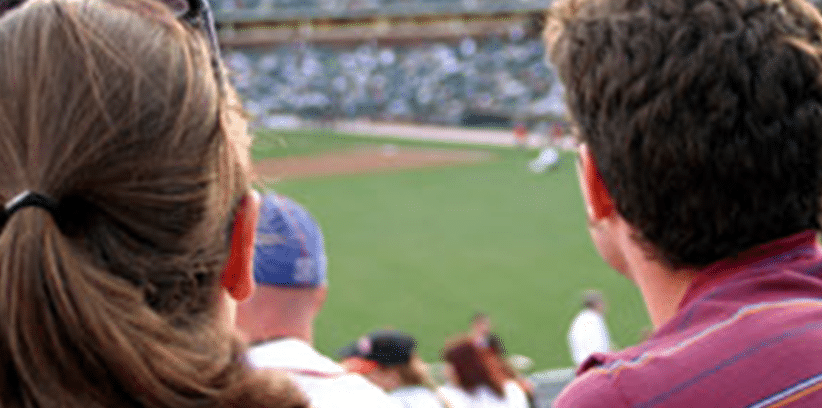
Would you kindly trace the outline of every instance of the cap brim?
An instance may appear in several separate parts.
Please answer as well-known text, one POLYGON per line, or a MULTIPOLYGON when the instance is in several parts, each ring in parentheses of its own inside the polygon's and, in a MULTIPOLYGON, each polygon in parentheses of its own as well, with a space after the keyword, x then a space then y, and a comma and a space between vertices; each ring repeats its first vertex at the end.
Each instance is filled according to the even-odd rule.
POLYGON ((349 357, 341 362, 341 366, 347 371, 352 373, 363 374, 368 374, 379 366, 377 362, 365 359, 358 357, 349 357))
POLYGON ((346 359, 350 357, 359 357, 361 356, 357 347, 357 342, 353 342, 336 352, 339 359, 346 359))

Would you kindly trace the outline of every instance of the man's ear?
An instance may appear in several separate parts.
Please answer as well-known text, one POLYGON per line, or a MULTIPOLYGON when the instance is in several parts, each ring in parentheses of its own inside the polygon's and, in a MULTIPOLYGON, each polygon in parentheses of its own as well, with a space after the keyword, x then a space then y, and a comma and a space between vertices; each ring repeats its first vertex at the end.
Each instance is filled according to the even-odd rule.
POLYGON ((594 159, 585 142, 579 146, 578 175, 587 214, 589 221, 597 221, 613 214, 615 210, 614 203, 603 181, 594 159))
POLYGON ((322 286, 315 291, 315 302, 317 310, 317 314, 321 310, 325 303, 327 299, 328 289, 327 291, 327 286, 322 286))
POLYGON ((241 200, 236 211, 231 234, 231 244, 230 253, 221 278, 221 283, 232 298, 238 301, 243 301, 250 297, 255 288, 253 268, 254 245, 261 200, 259 193, 251 189, 241 200))

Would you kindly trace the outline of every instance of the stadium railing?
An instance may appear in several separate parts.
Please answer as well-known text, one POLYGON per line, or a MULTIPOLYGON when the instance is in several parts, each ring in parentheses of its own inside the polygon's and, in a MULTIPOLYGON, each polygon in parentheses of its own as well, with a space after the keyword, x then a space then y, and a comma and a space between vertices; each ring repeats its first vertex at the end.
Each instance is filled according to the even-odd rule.
POLYGON ((547 370, 530 375, 529 380, 534 384, 535 400, 535 404, 536 408, 549 408, 554 400, 562 390, 566 386, 574 379, 575 373, 575 368, 560 368, 556 369, 547 370))

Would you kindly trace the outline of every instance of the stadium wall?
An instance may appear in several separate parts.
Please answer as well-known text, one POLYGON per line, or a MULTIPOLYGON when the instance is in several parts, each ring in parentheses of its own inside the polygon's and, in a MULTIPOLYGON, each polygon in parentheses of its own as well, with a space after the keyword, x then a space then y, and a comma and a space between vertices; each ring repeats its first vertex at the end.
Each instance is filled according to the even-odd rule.
POLYGON ((316 44, 338 44, 342 45, 370 41, 391 44, 400 44, 420 42, 457 40, 465 37, 482 38, 491 35, 507 35, 513 29, 523 30, 525 36, 535 36, 541 28, 542 14, 534 12, 510 12, 501 14, 481 15, 473 14, 451 15, 404 16, 376 16, 352 19, 334 19, 320 18, 301 20, 266 21, 222 23, 220 31, 221 41, 225 48, 266 47, 281 44, 300 42, 316 44))

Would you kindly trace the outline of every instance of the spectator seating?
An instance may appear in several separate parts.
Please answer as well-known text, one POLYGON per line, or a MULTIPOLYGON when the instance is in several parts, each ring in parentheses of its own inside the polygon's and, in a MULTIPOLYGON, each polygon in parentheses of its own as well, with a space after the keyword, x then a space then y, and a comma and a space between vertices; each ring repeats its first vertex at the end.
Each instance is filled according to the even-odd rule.
POLYGON ((232 50, 225 54, 235 84, 246 101, 249 112, 262 119, 267 115, 296 114, 304 117, 369 118, 380 120, 405 120, 436 124, 459 125, 467 114, 484 114, 520 118, 544 115, 561 104, 561 94, 557 95, 553 71, 545 65, 543 45, 539 39, 497 38, 482 41, 466 38, 454 44, 438 42, 414 46, 380 46, 365 44, 343 49, 307 44, 281 46, 265 51, 232 50))

